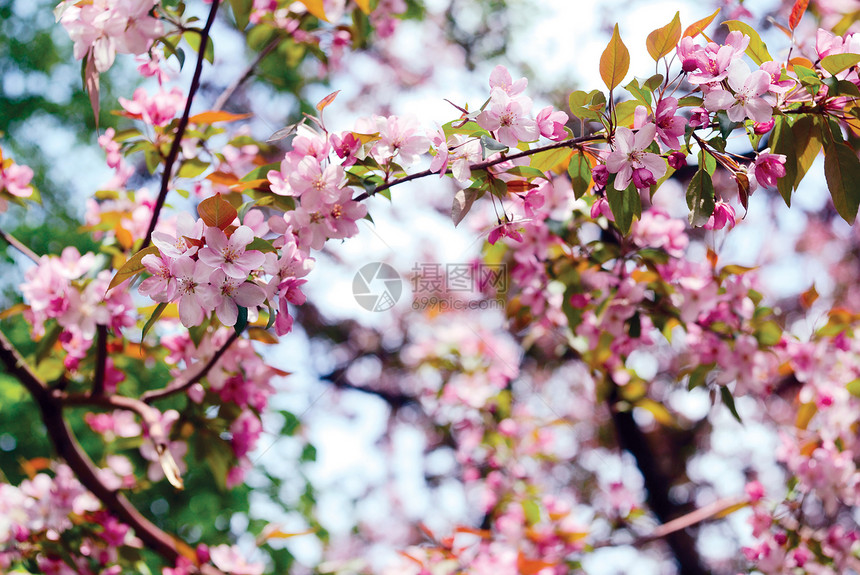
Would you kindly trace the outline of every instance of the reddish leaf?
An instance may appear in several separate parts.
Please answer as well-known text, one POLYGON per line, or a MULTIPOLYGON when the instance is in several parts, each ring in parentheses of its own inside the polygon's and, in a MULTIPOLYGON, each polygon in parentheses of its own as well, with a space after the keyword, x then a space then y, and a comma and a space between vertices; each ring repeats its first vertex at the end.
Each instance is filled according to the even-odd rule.
POLYGON ((222 198, 220 194, 215 195, 202 201, 198 206, 198 214, 207 226, 212 226, 217 227, 223 230, 230 226, 238 214, 236 209, 228 202, 222 198))
POLYGON ((239 181, 238 177, 234 175, 219 171, 217 171, 208 175, 206 179, 216 184, 218 184, 230 186, 238 183, 239 181))
POLYGON ((532 189, 539 187, 532 182, 529 182, 521 180, 515 180, 507 182, 507 190, 509 194, 520 194, 525 193, 532 189))
POLYGON ((323 2, 323 0, 299 0, 307 9, 309 13, 321 20, 328 21, 328 19, 325 13, 323 2))
POLYGON ((687 27, 683 34, 683 38, 689 36, 694 38, 703 32, 711 23, 719 13, 721 9, 717 9, 714 13, 709 16, 698 21, 687 27))
POLYGON ((796 0, 792 9, 789 19, 789 28, 793 31, 797 26, 806 10, 810 0, 796 0))
POLYGON ((681 37, 681 25, 678 11, 671 22, 665 26, 654 31, 649 34, 646 40, 646 46, 649 53, 655 61, 670 53, 676 46, 681 37))
POLYGON ((99 109, 100 111, 99 94, 100 89, 99 82, 99 74, 95 66, 95 59, 91 51, 87 54, 84 78, 85 89, 89 97, 95 120, 96 130, 98 130, 99 122, 99 109))
POLYGON ((316 105, 316 109, 321 112, 322 112, 324 108, 331 104, 335 99, 338 94, 339 94, 340 90, 336 90, 338 91, 333 92, 325 97, 316 105))
POLYGON ((233 122, 251 117, 251 114, 234 114, 222 111, 205 111, 189 118, 189 122, 195 124, 211 124, 217 122, 233 122))

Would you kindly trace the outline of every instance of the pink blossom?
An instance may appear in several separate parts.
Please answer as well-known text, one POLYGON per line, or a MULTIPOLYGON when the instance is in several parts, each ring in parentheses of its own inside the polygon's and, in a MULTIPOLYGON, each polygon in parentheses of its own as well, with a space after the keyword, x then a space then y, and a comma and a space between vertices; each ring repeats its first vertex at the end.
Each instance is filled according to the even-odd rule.
POLYGON ((786 156, 781 154, 771 154, 769 149, 758 154, 755 161, 755 176, 758 183, 767 187, 776 187, 778 179, 784 177, 786 173, 785 164, 786 160, 786 156))
POLYGON ((733 228, 736 223, 736 219, 735 212, 731 205, 721 201, 718 201, 715 206, 714 211, 707 222, 703 225, 703 229, 716 230, 722 229, 728 225, 729 229, 733 228))
POLYGON ((241 458, 254 449, 254 447, 263 429, 260 419, 251 411, 243 411, 230 426, 231 442, 234 452, 237 458, 241 458))
POLYGON ((142 282, 139 288, 140 293, 158 302, 169 302, 176 298, 178 288, 176 280, 171 269, 171 262, 153 254, 147 254, 141 261, 148 273, 153 274, 142 282))
POLYGON ((182 256, 174 261, 172 270, 177 281, 177 290, 179 297, 179 308, 180 320, 185 327, 193 327, 202 323, 206 314, 215 308, 215 300, 218 294, 217 289, 209 284, 209 278, 213 270, 204 261, 194 261, 188 256, 182 256))
POLYGON ((508 96, 513 97, 522 93, 526 88, 528 83, 527 79, 523 77, 514 82, 510 73, 507 68, 501 65, 497 65, 491 73, 489 80, 489 85, 492 90, 498 88, 505 92, 508 96))
POLYGON ((615 219, 608 202, 605 197, 599 197, 594 202, 591 208, 590 215, 592 219, 597 219, 602 216, 606 217, 610 221, 615 221, 615 219))
POLYGON ((609 171, 605 164, 600 163, 595 166, 592 170, 592 178, 596 186, 604 186, 608 183, 609 175, 609 171))
POLYGON ((34 174, 32 169, 26 165, 12 164, 4 168, 0 167, 0 189, 4 189, 10 194, 19 197, 25 198, 32 196, 33 190, 30 184, 34 174))
POLYGON ((303 156, 310 156, 321 162, 329 156, 331 148, 325 134, 318 133, 306 124, 300 124, 297 128, 297 133, 292 142, 293 150, 303 156))
POLYGON ((734 122, 740 122, 747 118, 751 119, 755 122, 765 122, 771 119, 773 111, 772 106, 767 100, 761 97, 768 92, 770 85, 770 75, 765 71, 760 69, 751 73, 749 68, 744 61, 737 61, 732 64, 728 72, 728 81, 735 94, 722 89, 714 89, 705 96, 704 107, 711 111, 727 110, 729 119, 734 122))
POLYGON ((186 98, 179 88, 174 88, 167 92, 162 89, 153 96, 148 96, 144 88, 138 88, 134 93, 132 101, 121 97, 119 101, 122 106, 133 118, 142 120, 150 125, 162 127, 168 124, 185 105, 186 98))
POLYGON ((490 231, 488 238, 488 242, 493 245, 502 237, 508 237, 518 242, 522 242, 523 240, 522 234, 518 231, 517 226, 514 222, 505 222, 499 224, 490 231))
POLYGON ((537 140, 540 134, 536 122, 527 116, 532 104, 528 97, 512 98, 500 88, 494 88, 488 106, 477 116, 476 121, 481 127, 496 134, 499 142, 508 147, 515 147, 520 142, 531 142, 537 140))
POLYGON ((251 563, 247 562, 238 547, 224 544, 215 547, 211 547, 209 551, 212 563, 219 569, 224 572, 233 575, 262 575, 264 568, 263 564, 259 563, 251 563))
POLYGON ((295 171, 290 174, 289 183, 296 196, 301 197, 303 205, 310 208, 316 208, 323 204, 333 202, 339 197, 344 181, 344 171, 341 165, 335 164, 329 164, 324 170, 319 161, 311 156, 306 156, 298 164, 295 171))
POLYGON ((677 151, 670 154, 667 159, 669 166, 676 170, 678 170, 687 165, 686 156, 683 152, 677 151))
POLYGON ((225 233, 219 228, 213 226, 207 228, 204 233, 208 245, 199 251, 199 259, 210 267, 222 269, 227 276, 238 279, 245 279, 251 271, 260 267, 265 260, 264 254, 256 250, 245 250, 254 238, 253 232, 246 226, 239 226, 228 239, 225 233))
POLYGON ((618 127, 613 140, 615 148, 607 157, 606 162, 607 169, 612 173, 617 173, 614 185, 615 189, 621 191, 625 190, 635 178, 636 182, 643 184, 654 181, 662 177, 668 171, 665 161, 657 155, 646 150, 653 141, 656 133, 656 126, 652 123, 644 126, 636 133, 625 127, 618 127))
POLYGON ((694 56, 697 62, 699 71, 689 74, 687 78, 691 84, 713 84, 721 81, 728 76, 731 65, 742 57, 750 41, 749 37, 735 31, 728 34, 725 45, 721 45, 711 42, 705 48, 695 51, 694 56))
POLYGON ((266 295, 262 288, 254 283, 229 277, 220 269, 216 269, 210 276, 209 281, 216 288, 217 293, 213 300, 218 318, 223 325, 232 327, 236 324, 238 317, 238 306, 249 308, 255 308, 265 301, 266 295))
POLYGON ((545 137, 551 140, 558 141, 563 140, 567 135, 565 125, 569 119, 567 114, 562 111, 554 111, 553 106, 547 106, 538 113, 536 120, 540 134, 545 137))
POLYGON ((672 149, 680 148, 679 138, 685 134, 686 122, 684 118, 675 115, 678 108, 678 100, 673 97, 665 97, 658 102, 655 116, 647 115, 647 109, 643 106, 637 106, 635 114, 634 128, 641 128, 651 120, 655 123, 658 137, 663 144, 672 149))
POLYGON ((706 109, 699 107, 691 109, 691 115, 689 123, 691 127, 695 128, 697 127, 706 126, 710 124, 710 120, 708 111, 706 109))
POLYGON ((381 163, 387 162, 395 157, 399 158, 398 163, 403 167, 407 167, 417 162, 420 156, 428 151, 431 145, 429 138, 424 134, 417 119, 412 116, 394 116, 386 117, 375 116, 373 119, 380 137, 374 148, 374 154, 379 157, 381 163))
POLYGON ((672 219, 665 213, 655 208, 643 212, 641 219, 633 224, 631 235, 636 243, 642 247, 661 248, 674 257, 681 257, 689 243, 689 239, 685 233, 686 225, 682 220, 672 219))
POLYGON ((356 155, 361 147, 361 140, 355 136, 352 132, 344 132, 339 136, 336 134, 331 134, 330 141, 333 148, 338 157, 344 160, 342 164, 345 168, 351 166, 357 161, 356 155))
POLYGON ((431 162, 430 171, 435 173, 439 173, 440 177, 444 177, 447 171, 449 160, 449 147, 447 138, 442 128, 438 128, 431 136, 431 143, 435 149, 436 153, 431 162))

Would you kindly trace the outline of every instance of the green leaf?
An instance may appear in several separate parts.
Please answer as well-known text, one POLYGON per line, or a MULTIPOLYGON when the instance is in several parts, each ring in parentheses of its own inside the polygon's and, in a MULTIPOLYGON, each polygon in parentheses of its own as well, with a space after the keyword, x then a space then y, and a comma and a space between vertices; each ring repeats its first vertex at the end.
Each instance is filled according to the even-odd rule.
POLYGON ((634 121, 635 111, 638 106, 642 104, 635 100, 629 100, 617 104, 615 108, 616 121, 616 125, 631 127, 634 121))
POLYGON ((826 71, 835 76, 845 70, 856 65, 860 60, 860 54, 848 53, 844 53, 842 54, 833 54, 822 58, 821 65, 826 71))
POLYGON ((142 330, 141 341, 143 341, 146 335, 150 330, 157 320, 162 314, 168 303, 159 303, 154 310, 150 317, 145 324, 142 330))
POLYGON ((240 334, 244 331, 248 324, 248 308, 243 306, 238 306, 238 316, 236 324, 233 326, 236 334, 240 334))
POLYGON ((267 179, 267 175, 270 170, 280 171, 280 162, 275 162, 256 168, 244 176, 239 180, 244 182, 256 180, 267 179))
POLYGON ((655 74, 643 83, 644 88, 653 92, 664 83, 664 76, 661 74, 655 74))
POLYGON ((578 118, 595 120, 599 121, 601 117, 601 113, 605 105, 605 97, 598 89, 591 92, 577 91, 572 92, 569 97, 569 105, 572 115, 578 118))
POLYGON ((693 177, 688 187, 686 197, 688 208, 690 209, 689 218, 690 224, 695 227, 699 227, 707 223, 714 211, 715 207, 715 190, 710 176, 704 169, 700 168, 693 177))
POLYGON ((624 191, 615 190, 611 183, 606 186, 606 197, 614 217, 616 225, 622 233, 626 235, 629 231, 632 224, 633 217, 641 218, 641 196, 633 183, 624 191))
POLYGON ((600 58, 600 75, 608 89, 611 90, 618 86, 627 73, 630 63, 630 57, 627 49, 620 37, 618 25, 616 24, 610 41, 600 58))
POLYGON ((183 161, 177 173, 177 177, 188 178, 193 178, 198 176, 208 169, 211 165, 208 163, 195 158, 183 161))
POLYGON ((778 115, 775 119, 775 125, 770 137, 770 146, 773 154, 781 154, 786 157, 785 166, 786 172, 785 176, 777 180, 777 187, 787 206, 790 206, 792 190, 797 177, 797 165, 796 148, 793 133, 787 119, 778 115))
MULTIPOLYGON (((192 29, 184 33, 183 37, 192 49, 199 54, 202 35, 201 30, 192 29)), ((211 38, 208 38, 206 44, 206 48, 203 56, 205 60, 209 62, 210 64, 214 62, 214 44, 211 38)))
POLYGON ((577 152, 572 157, 568 166, 568 172, 570 176, 573 190, 576 200, 580 198, 587 192, 592 180, 591 171, 591 165, 587 158, 583 153, 577 152))
POLYGON ((743 424, 743 423, 735 405, 734 399, 729 389, 725 386, 721 386, 720 391, 722 400, 733 416, 739 423, 743 424))
POLYGON ((237 26, 240 31, 246 28, 249 22, 249 18, 253 5, 253 0, 230 0, 230 3, 237 26))
POLYGON ((485 161, 490 156, 496 153, 509 151, 509 147, 501 143, 486 135, 481 135, 480 140, 482 151, 482 156, 485 161))
POLYGON ((722 23, 731 31, 738 31, 750 37, 750 42, 745 53, 759 66, 765 62, 773 60, 759 34, 750 26, 743 22, 735 20, 731 20, 722 23))
POLYGON ((648 52, 655 61, 659 61, 663 57, 675 49, 681 37, 681 30, 680 15, 677 11, 675 15, 669 24, 650 33, 646 40, 646 45, 648 52))
POLYGON ((534 525, 540 522, 541 516, 539 506, 532 499, 527 499, 522 501, 522 506, 525 518, 529 525, 534 525))
POLYGON ((847 144, 830 141, 825 150, 825 159, 824 170, 827 183, 835 207, 840 216, 849 224, 853 224, 860 206, 860 160, 855 151, 847 144))
POLYGON ((246 250, 256 250, 265 253, 276 253, 276 249, 271 242, 262 238, 256 237, 246 246, 246 250))
POLYGON ((821 150, 822 146, 822 127, 817 118, 811 115, 804 115, 795 121, 791 128, 794 138, 797 161, 797 174, 793 189, 797 190, 800 183, 821 150))
POLYGON ((652 104, 652 99, 651 92, 640 87, 638 80, 634 78, 624 88, 640 102, 650 108, 652 104))
POLYGON ((860 378, 853 380, 846 385, 846 389, 853 395, 860 398, 860 378))
POLYGON ((530 167, 538 170, 542 172, 550 171, 556 173, 563 173, 567 168, 569 160, 574 152, 568 148, 555 148, 540 152, 531 156, 530 167))
POLYGON ((145 268, 142 263, 142 259, 149 254, 159 254, 158 248, 151 245, 135 254, 116 272, 109 285, 107 291, 109 291, 125 281, 145 271, 145 268))
POLYGON ((754 334, 754 336, 761 346, 772 346, 777 344, 780 342, 782 335, 782 330, 778 324, 771 320, 764 323, 757 328, 754 334))

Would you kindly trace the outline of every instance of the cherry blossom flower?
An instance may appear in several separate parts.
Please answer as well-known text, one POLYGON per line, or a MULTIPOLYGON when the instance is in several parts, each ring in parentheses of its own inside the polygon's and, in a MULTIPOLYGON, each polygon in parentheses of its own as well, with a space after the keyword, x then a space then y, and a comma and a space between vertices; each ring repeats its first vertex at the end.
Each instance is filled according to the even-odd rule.
POLYGON ((380 138, 373 151, 385 161, 399 156, 398 163, 403 167, 407 167, 417 162, 422 154, 426 153, 432 144, 423 132, 417 119, 412 116, 392 116, 385 118, 377 116, 375 118, 380 138))
POLYGON ((532 101, 528 97, 511 98, 506 92, 499 88, 493 88, 488 106, 477 116, 476 121, 481 127, 496 134, 499 142, 508 147, 514 147, 520 142, 531 142, 537 140, 540 134, 536 122, 527 116, 532 105, 532 101))
POLYGON ((551 105, 542 109, 537 115, 536 120, 540 134, 545 137, 551 140, 558 141, 563 140, 567 135, 565 125, 569 118, 565 112, 554 110, 551 105))
POLYGON ((730 230, 736 225, 736 219, 735 212, 731 205, 721 201, 717 201, 714 210, 709 219, 703 226, 704 229, 715 230, 724 229, 727 225, 730 230))
POLYGON ((173 272, 177 282, 177 289, 179 298, 179 308, 180 320, 185 327, 193 327, 202 323, 206 314, 214 309, 218 293, 216 288, 210 285, 209 278, 214 270, 203 261, 194 261, 188 256, 183 256, 173 261, 173 272))
POLYGON ((773 111, 771 103, 761 96, 768 92, 771 81, 770 73, 760 69, 751 73, 746 63, 742 61, 737 61, 731 65, 728 74, 728 81, 735 94, 723 89, 712 90, 705 96, 704 107, 713 112, 726 109, 730 121, 739 122, 749 118, 756 122, 766 122, 772 118, 773 111))
POLYGON ((138 88, 134 93, 132 101, 121 97, 118 101, 131 117, 142 120, 150 125, 162 127, 168 124, 185 105, 185 96, 180 89, 175 87, 168 92, 161 90, 150 98, 144 88, 138 88))
POLYGON ((518 231, 516 222, 505 222, 499 224, 490 231, 488 238, 488 242, 493 246, 501 237, 508 237, 518 242, 522 242, 523 240, 522 234, 518 231))
POLYGON ((264 565, 260 563, 248 563, 238 547, 223 544, 209 549, 212 563, 219 569, 224 572, 233 575, 262 575, 264 569, 264 565))
POLYGON ((489 83, 491 90, 498 88, 505 92, 509 97, 514 97, 524 92, 528 84, 528 80, 524 77, 514 82, 510 73, 507 68, 498 64, 490 74, 489 83))
POLYGON ((344 183, 344 171, 341 165, 331 164, 323 169, 319 161, 311 156, 306 156, 298 164, 294 172, 290 173, 289 180, 290 186, 296 195, 302 198, 303 205, 310 208, 318 207, 323 204, 333 202, 340 196, 341 188, 344 183))
POLYGON ((650 122, 656 123, 657 135, 662 143, 671 149, 676 149, 680 147, 679 138, 685 134, 686 122, 684 118, 675 115, 678 109, 678 100, 673 97, 665 97, 658 102, 654 116, 647 114, 647 109, 643 106, 637 106, 635 113, 634 129, 638 129, 650 122))
POLYGON ((786 156, 781 154, 771 154, 769 148, 757 155, 754 165, 755 176, 758 183, 767 187, 776 187, 778 179, 784 177, 786 174, 785 164, 786 160, 786 156))
POLYGON ((238 306, 249 308, 255 308, 265 302, 266 296, 263 288, 251 282, 229 277, 220 269, 216 269, 209 278, 210 283, 216 288, 217 292, 213 299, 217 316, 223 325, 232 327, 236 324, 238 317, 238 306))
POLYGON ((609 172, 617 174, 614 184, 615 189, 621 191, 625 190, 635 178, 637 185, 655 181, 663 176, 667 170, 666 162, 659 156, 646 150, 653 141, 656 133, 656 126, 651 123, 644 126, 636 133, 625 127, 618 127, 613 140, 615 148, 606 158, 606 165, 609 172))
POLYGON ((30 184, 34 174, 32 169, 29 166, 16 164, 12 164, 4 168, 0 167, 0 190, 5 189, 5 191, 14 196, 25 198, 32 196, 33 190, 30 184))
POLYGON ((246 250, 247 246, 254 240, 254 234, 250 228, 244 225, 238 227, 228 239, 225 233, 220 229, 213 226, 206 229, 204 233, 207 245, 199 251, 199 259, 210 267, 222 269, 227 276, 238 279, 245 279, 251 271, 260 267, 265 260, 264 254, 256 250, 246 250))

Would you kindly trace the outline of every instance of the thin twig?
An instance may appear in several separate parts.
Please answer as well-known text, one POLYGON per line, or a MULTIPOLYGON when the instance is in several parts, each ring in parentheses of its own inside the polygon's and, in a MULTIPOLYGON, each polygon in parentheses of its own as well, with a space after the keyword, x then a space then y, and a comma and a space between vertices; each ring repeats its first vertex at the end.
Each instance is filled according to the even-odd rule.
POLYGON ((239 338, 238 333, 234 332, 221 348, 217 350, 210 360, 204 365, 193 375, 187 379, 180 379, 175 381, 170 385, 164 388, 147 392, 141 396, 141 400, 148 404, 183 391, 202 380, 220 359, 231 345, 239 338))
POLYGON ((195 95, 199 87, 205 54, 209 39, 210 30, 214 22, 218 7, 221 2, 213 1, 211 5, 209 16, 201 34, 198 57, 188 94, 184 111, 179 123, 165 163, 160 192, 156 202, 147 232, 140 249, 148 247, 151 242, 151 236, 158 222, 160 213, 163 208, 169 189, 173 168, 180 151, 182 138, 189 122, 191 106, 195 95))
POLYGON ((229 86, 221 93, 213 105, 212 110, 217 111, 221 110, 239 87, 250 78, 261 61, 279 45, 282 40, 281 38, 275 38, 261 50, 254 60, 248 65, 241 76, 240 76, 229 86))
MULTIPOLYGON (((118 491, 108 488, 99 477, 99 470, 79 444, 63 416, 62 392, 51 390, 30 368, 4 334, 0 333, 0 360, 8 373, 17 379, 32 395, 39 409, 48 434, 59 457, 67 463, 83 486, 87 488, 119 520, 133 528, 135 533, 147 547, 162 555, 170 564, 174 564, 184 551, 191 553, 192 549, 178 539, 160 529, 145 517, 118 491)), ((211 565, 204 565, 199 569, 207 575, 224 575, 211 565)))
POLYGON ((0 237, 9 244, 35 263, 39 263, 39 256, 16 238, 1 229, 0 230, 0 237))
MULTIPOLYGON (((606 139, 603 135, 589 135, 560 142, 556 142, 529 150, 523 151, 503 157, 474 164, 470 166, 470 170, 482 170, 504 162, 530 156, 545 151, 556 149, 577 147, 584 143, 606 139)), ((354 198, 354 201, 361 201, 373 196, 380 192, 400 184, 439 173, 428 170, 411 174, 393 181, 382 184, 370 191, 365 192, 354 198)), ((452 173, 452 168, 449 168, 445 173, 452 173)))

